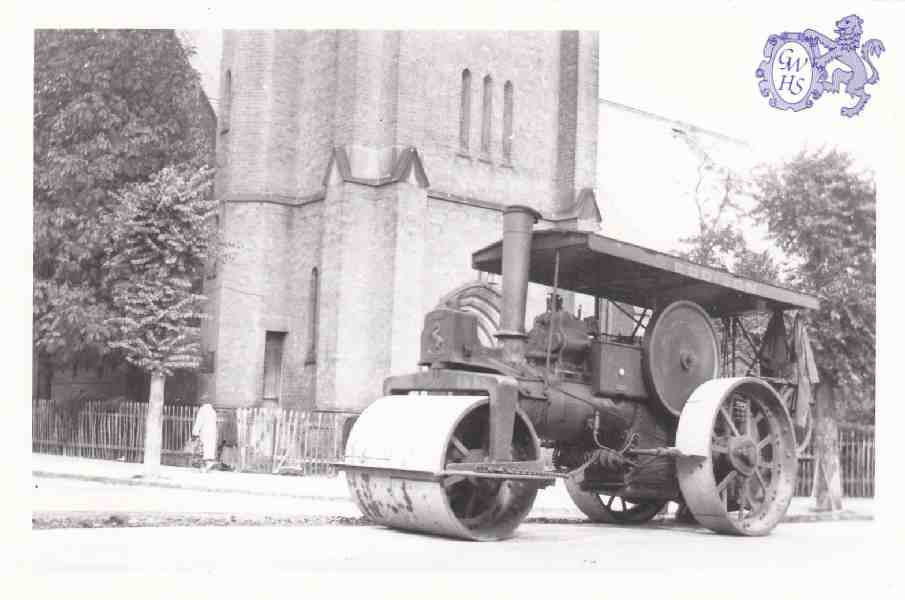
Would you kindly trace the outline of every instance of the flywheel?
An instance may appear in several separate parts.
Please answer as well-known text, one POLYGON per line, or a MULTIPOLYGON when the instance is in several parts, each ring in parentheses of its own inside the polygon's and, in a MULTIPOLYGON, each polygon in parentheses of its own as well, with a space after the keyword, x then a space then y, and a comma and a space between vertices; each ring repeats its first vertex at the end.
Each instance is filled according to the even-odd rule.
POLYGON ((796 441, 791 419, 782 401, 773 389, 761 380, 749 377, 712 379, 698 387, 688 400, 680 416, 676 437, 676 447, 684 454, 677 459, 677 476, 682 495, 689 509, 698 522, 716 532, 749 536, 766 535, 780 522, 787 510, 795 488, 797 469, 796 441))
MULTIPOLYGON (((481 463, 489 457, 490 404, 486 396, 447 396, 399 395, 380 398, 363 411, 352 430, 345 453, 346 477, 351 496, 365 517, 386 526, 479 541, 509 538, 532 508, 537 492, 537 483, 526 480, 470 476, 454 473, 450 466, 458 462, 481 463)), ((539 443, 529 419, 517 410, 512 440, 512 458, 516 461, 538 460, 540 454, 539 443)))
POLYGON ((698 304, 680 299, 655 312, 645 331, 642 358, 643 373, 650 392, 667 412, 676 417, 680 414, 685 403, 693 391, 704 382, 719 376, 720 362, 719 343, 709 315, 698 304))

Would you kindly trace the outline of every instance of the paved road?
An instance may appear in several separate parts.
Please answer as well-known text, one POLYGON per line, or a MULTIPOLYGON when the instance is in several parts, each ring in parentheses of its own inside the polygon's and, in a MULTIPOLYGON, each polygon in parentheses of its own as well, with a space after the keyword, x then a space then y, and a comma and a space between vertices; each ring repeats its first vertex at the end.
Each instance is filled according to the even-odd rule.
MULTIPOLYGON (((380 580, 392 588, 404 573, 406 582, 421 580, 428 590, 438 589, 438 578, 452 583, 440 597, 453 597, 463 574, 480 579, 483 590, 527 589, 526 597, 556 596, 561 585, 572 591, 584 584, 624 592, 659 590, 674 599, 674 590, 723 590, 725 599, 746 596, 762 598, 813 597, 815 582, 835 598, 850 590, 848 599, 890 597, 891 585, 902 578, 877 569, 901 557, 900 549, 889 546, 877 521, 781 524, 769 538, 732 539, 668 522, 636 528, 579 524, 522 524, 515 539, 496 543, 475 543, 404 533, 375 526, 211 527, 106 528, 32 530, 30 569, 43 583, 80 580, 86 575, 110 580, 121 578, 121 588, 134 595, 135 581, 151 582, 166 591, 170 575, 183 579, 216 574, 227 597, 239 597, 231 587, 247 585, 255 598, 263 581, 278 587, 285 576, 304 575, 310 587, 310 574, 338 578, 341 584, 366 593, 357 595, 369 600, 375 596, 364 581, 380 580), (797 593, 776 594, 779 584, 783 590, 797 593), (366 575, 352 580, 342 574, 366 575)), ((358 513, 352 504, 244 494, 226 494, 132 486, 117 486, 72 480, 34 478, 33 511, 218 512, 277 514, 358 513)), ((335 590, 335 579, 319 588, 326 594, 335 590)), ((145 597, 164 597, 144 587, 145 597)), ((69 591, 63 582, 53 593, 69 591)), ((205 587, 191 597, 209 595, 205 587)))
POLYGON ((211 492, 142 486, 129 486, 70 479, 34 477, 31 508, 34 513, 63 512, 130 513, 146 512, 151 513, 229 513, 255 515, 287 515, 304 514, 314 516, 320 515, 359 516, 359 512, 351 500, 318 500, 254 494, 211 492))
POLYGON ((430 572, 518 570, 522 572, 581 571, 634 573, 638 575, 660 575, 666 570, 682 579, 737 573, 762 578, 764 570, 784 577, 805 576, 809 578, 843 572, 848 576, 866 577, 872 572, 880 548, 877 525, 870 522, 783 524, 769 538, 743 539, 715 535, 701 529, 665 525, 634 528, 580 524, 524 524, 515 539, 493 543, 474 543, 406 533, 375 526, 229 527, 186 527, 40 530, 33 532, 33 567, 35 575, 88 572, 105 572, 138 574, 227 573, 242 571, 247 573, 388 570, 430 572))
MULTIPOLYGON (((247 515, 288 515, 355 517, 361 515, 351 500, 342 479, 308 478, 274 478, 286 484, 283 489, 274 489, 273 481, 267 480, 269 493, 209 491, 111 483, 64 478, 34 476, 30 507, 34 513, 82 512, 107 513, 213 513, 247 515), (299 494, 304 497, 289 497, 276 492, 299 494), (289 486, 293 482, 306 485, 289 486)), ((560 519, 585 520, 584 515, 575 507, 562 484, 541 489, 529 518, 535 519, 560 519)), ((874 513, 873 499, 845 498, 845 507, 860 518, 870 518, 874 513)), ((807 509, 814 503, 810 498, 795 498, 789 512, 790 517, 801 521, 814 514, 807 509)))

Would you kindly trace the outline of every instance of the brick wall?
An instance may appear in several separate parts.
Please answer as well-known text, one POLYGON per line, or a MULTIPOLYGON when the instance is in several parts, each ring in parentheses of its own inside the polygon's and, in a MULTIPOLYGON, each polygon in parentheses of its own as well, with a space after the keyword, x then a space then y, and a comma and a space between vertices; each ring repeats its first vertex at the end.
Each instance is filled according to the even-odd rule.
POLYGON ((325 204, 324 234, 322 252, 322 291, 321 336, 318 363, 318 406, 330 408, 362 408, 373 398, 374 382, 379 382, 387 372, 391 357, 395 234, 395 207, 397 186, 372 187, 340 182, 328 188, 325 204))
MULTIPOLYGON (((218 135, 216 194, 225 202, 220 226, 236 247, 233 259, 222 266, 209 287, 216 318, 205 329, 206 343, 217 349, 216 374, 205 378, 219 405, 241 406, 257 403, 261 393, 265 331, 285 331, 281 403, 291 406, 362 408, 378 394, 383 377, 415 368, 422 316, 447 292, 478 277, 470 264, 471 252, 500 238, 501 212, 432 196, 416 176, 389 184, 369 182, 389 175, 402 147, 416 147, 433 192, 497 204, 526 203, 549 213, 562 208, 578 187, 593 186, 596 163, 597 34, 563 34, 559 32, 490 32, 236 31, 224 33, 221 73, 231 72, 229 108, 229 133, 218 135), (472 73, 470 145, 467 155, 459 151, 460 74, 467 67, 472 73), (503 89, 508 80, 514 85, 512 164, 504 164, 502 153, 503 89), (319 337, 315 364, 309 364, 311 270, 316 267, 320 275, 319 337), (483 77, 493 77, 490 152, 480 153, 483 77), (334 147, 344 147, 352 173, 346 181, 335 166, 325 187, 324 176, 334 147), (569 132, 562 133, 563 115, 568 111, 569 132)), ((545 290, 531 286, 528 315, 542 311, 545 290)))
POLYGON ((452 32, 441 35, 435 32, 404 32, 400 46, 399 107, 398 144, 418 147, 433 189, 503 204, 518 201, 528 203, 542 210, 551 210, 553 206, 557 119, 558 32, 452 32), (461 72, 467 68, 472 72, 470 144, 467 156, 459 155, 459 127, 461 72), (503 164, 502 141, 503 88, 506 81, 512 81, 514 88, 513 146, 511 167, 503 164), (484 75, 492 76, 491 148, 488 157, 481 156, 480 145, 483 86, 484 75))

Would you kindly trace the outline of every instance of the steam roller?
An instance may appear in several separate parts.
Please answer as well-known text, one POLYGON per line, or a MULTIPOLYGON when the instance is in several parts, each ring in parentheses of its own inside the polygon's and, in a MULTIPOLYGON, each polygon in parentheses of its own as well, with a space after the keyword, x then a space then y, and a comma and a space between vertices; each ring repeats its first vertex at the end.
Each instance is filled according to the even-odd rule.
POLYGON ((819 304, 812 296, 743 278, 589 232, 557 229, 533 230, 541 215, 527 206, 510 206, 504 211, 502 240, 472 254, 474 268, 503 276, 497 345, 487 346, 479 340, 477 314, 456 305, 443 305, 425 315, 418 371, 385 379, 383 394, 360 414, 351 430, 339 468, 345 471, 351 496, 365 517, 387 527, 477 541, 510 538, 531 510, 539 489, 561 480, 577 508, 594 523, 641 525, 659 515, 670 501, 680 503, 697 523, 717 533, 745 536, 766 535, 784 518, 797 478, 796 432, 791 416, 808 405, 805 398, 790 404, 804 358, 768 349, 801 347, 802 320, 786 335, 786 319, 802 319, 819 304), (547 309, 526 329, 525 318, 528 283, 547 286, 547 309), (565 292, 594 298, 594 315, 582 319, 563 308, 565 292), (766 334, 751 336, 751 314, 768 313, 772 322, 766 334))

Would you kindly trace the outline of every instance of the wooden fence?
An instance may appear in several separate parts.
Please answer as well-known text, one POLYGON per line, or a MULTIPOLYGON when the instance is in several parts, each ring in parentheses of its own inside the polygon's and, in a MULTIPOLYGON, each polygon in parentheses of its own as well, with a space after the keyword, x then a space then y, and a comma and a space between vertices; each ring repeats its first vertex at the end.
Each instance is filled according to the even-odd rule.
MULTIPOLYGON (((298 474, 332 474, 336 472, 327 462, 342 458, 343 444, 355 413, 258 408, 217 409, 220 438, 228 444, 221 455, 221 462, 236 470, 263 472, 286 472, 298 474)), ((147 404, 128 402, 112 405, 107 402, 85 402, 77 408, 45 400, 32 402, 32 450, 36 452, 131 462, 142 462, 147 404)), ((195 458, 188 448, 193 423, 198 407, 183 405, 164 405, 162 422, 162 463, 172 465, 192 465, 195 458)))
MULTIPOLYGON (((355 413, 261 408, 217 409, 220 437, 235 443, 224 449, 220 460, 235 470, 305 474, 332 474, 336 472, 327 462, 342 458, 343 444, 355 413)), ((147 404, 128 402, 113 405, 103 402, 85 402, 78 410, 46 400, 39 400, 32 403, 32 451, 131 462, 142 462, 147 404)), ((849 497, 872 497, 874 493, 875 451, 873 428, 839 425, 843 494, 849 497)), ((191 465, 193 456, 186 451, 197 406, 165 405, 163 409, 162 463, 173 465, 191 465)), ((799 473, 796 496, 811 496, 815 461, 809 447, 799 458, 799 473)))
MULTIPOLYGON (((873 427, 869 427, 839 424, 840 465, 842 472, 843 495, 847 497, 874 497, 875 458, 875 431, 873 427)), ((796 496, 810 496, 812 492, 815 464, 812 448, 810 447, 799 456, 799 471, 796 492, 796 496)))
POLYGON ((342 458, 344 443, 356 413, 324 411, 311 411, 291 409, 243 408, 235 410, 238 462, 240 470, 247 470, 309 474, 333 474, 336 470, 326 462, 342 458))

